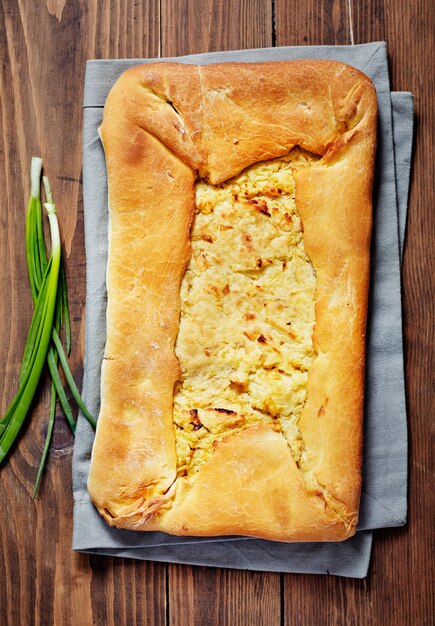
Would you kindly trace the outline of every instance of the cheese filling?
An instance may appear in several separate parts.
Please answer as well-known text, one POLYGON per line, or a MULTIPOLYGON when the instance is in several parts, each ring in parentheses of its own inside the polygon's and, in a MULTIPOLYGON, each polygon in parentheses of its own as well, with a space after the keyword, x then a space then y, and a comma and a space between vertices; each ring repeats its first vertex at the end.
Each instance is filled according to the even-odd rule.
POLYGON ((295 184, 293 172, 296 168, 309 166, 317 157, 296 148, 285 157, 252 165, 235 178, 216 186, 200 180, 196 186, 196 213, 191 233, 192 255, 181 285, 181 316, 175 351, 181 365, 181 376, 174 393, 173 419, 175 430, 178 476, 189 476, 213 455, 214 443, 238 431, 260 424, 267 424, 284 436, 297 463, 303 463, 304 447, 298 423, 307 395, 308 371, 315 357, 312 337, 314 322, 315 273, 304 248, 303 227, 295 202, 295 184))

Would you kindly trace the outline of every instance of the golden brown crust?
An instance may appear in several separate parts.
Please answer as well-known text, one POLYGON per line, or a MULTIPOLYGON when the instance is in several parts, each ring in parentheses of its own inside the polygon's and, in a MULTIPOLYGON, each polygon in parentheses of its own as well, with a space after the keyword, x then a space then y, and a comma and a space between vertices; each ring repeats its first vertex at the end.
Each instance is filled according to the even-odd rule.
POLYGON ((242 534, 289 541, 343 540, 355 533, 361 482, 361 448, 364 364, 364 341, 368 287, 372 181, 375 149, 376 97, 370 79, 351 67, 332 61, 298 61, 261 64, 223 64, 204 67, 163 63, 139 66, 123 73, 108 97, 101 133, 107 159, 111 228, 108 270, 107 342, 102 373, 102 399, 88 485, 92 499, 110 525, 141 530, 158 530, 181 535, 211 535, 242 534), (323 157, 312 166, 296 172, 296 201, 304 226, 304 245, 317 275, 314 342, 317 356, 309 372, 307 400, 299 424, 304 441, 309 471, 300 472, 283 437, 266 426, 253 427, 221 440, 210 460, 191 476, 177 479, 172 403, 174 386, 180 371, 174 352, 180 313, 179 288, 190 254, 189 231, 194 209, 194 183, 198 174, 215 184, 228 179, 253 163, 284 155, 296 144, 323 157))

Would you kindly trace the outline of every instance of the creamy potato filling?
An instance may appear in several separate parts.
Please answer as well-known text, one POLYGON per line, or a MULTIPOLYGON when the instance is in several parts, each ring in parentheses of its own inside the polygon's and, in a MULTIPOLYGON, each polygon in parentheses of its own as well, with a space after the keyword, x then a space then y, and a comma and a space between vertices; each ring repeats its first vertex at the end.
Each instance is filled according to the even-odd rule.
POLYGON ((202 180, 196 184, 196 213, 192 229, 192 256, 181 285, 181 319, 175 350, 181 366, 181 377, 175 391, 173 413, 179 476, 185 476, 196 471, 213 453, 215 442, 240 430, 266 423, 283 434, 297 463, 303 460, 303 441, 298 426, 298 421, 306 399, 308 372, 315 356, 313 345, 315 274, 304 248, 303 229, 295 202, 295 184, 293 173, 296 168, 309 166, 316 157, 296 148, 285 157, 253 165, 236 177, 216 187, 202 180))

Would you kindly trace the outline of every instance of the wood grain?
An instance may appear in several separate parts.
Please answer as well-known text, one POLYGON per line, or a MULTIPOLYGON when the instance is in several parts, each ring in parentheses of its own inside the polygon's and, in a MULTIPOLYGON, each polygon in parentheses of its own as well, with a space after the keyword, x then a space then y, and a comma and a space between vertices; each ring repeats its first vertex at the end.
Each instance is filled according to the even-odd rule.
POLYGON ((243 626, 247 624, 280 624, 280 575, 253 572, 171 565, 169 565, 169 621, 172 626, 201 626, 205 624, 212 626, 243 626))
MULTIPOLYGON (((284 576, 284 623, 294 626, 316 623, 321 613, 328 624, 358 625, 434 624, 434 575, 433 560, 427 553, 433 546, 429 512, 434 510, 433 493, 421 488, 431 475, 434 422, 427 416, 434 415, 433 386, 433 326, 429 321, 434 318, 434 269, 433 249, 428 254, 427 241, 434 241, 433 184, 430 189, 423 179, 428 176, 427 164, 434 162, 435 152, 428 128, 433 128, 434 108, 428 104, 434 91, 434 64, 430 52, 434 47, 434 12, 429 3, 411 3, 376 0, 352 0, 351 8, 354 44, 385 39, 389 46, 393 90, 410 90, 415 94, 416 127, 414 163, 408 218, 407 238, 403 271, 403 290, 407 393, 410 443, 410 517, 408 529, 376 532, 370 576, 364 581, 289 575, 284 576), (321 606, 303 601, 308 596, 321 598, 321 606), (423 81, 420 72, 424 66, 427 70, 423 81)), ((301 44, 300 35, 306 32, 309 44, 350 43, 350 23, 334 17, 337 0, 325 1, 315 14, 322 16, 320 28, 316 20, 308 19, 314 5, 277 0, 276 12, 277 32, 277 45, 301 44)), ((349 16, 348 3, 341 3, 340 14, 349 16)))
POLYGON ((297 0, 276 0, 275 14, 276 30, 276 46, 293 45, 335 45, 351 43, 349 23, 349 6, 347 0, 307 0, 301 3, 297 0))
MULTIPOLYGON (((0 182, 3 190, 0 235, 0 256, 5 271, 0 274, 1 305, 0 312, 0 383, 3 411, 12 398, 31 312, 31 300, 27 283, 24 246, 24 210, 29 192, 28 173, 31 154, 42 154, 46 172, 50 177, 57 205, 66 255, 74 350, 71 365, 77 381, 81 381, 82 369, 85 292, 85 269, 81 175, 81 137, 83 80, 86 59, 95 57, 156 56, 159 52, 159 2, 58 2, 36 3, 29 0, 0 2, 0 50, 2 70, 0 74, 1 122, 0 182)), ((105 558, 97 559, 73 553, 71 549, 72 521, 71 455, 73 441, 63 420, 60 416, 39 500, 33 501, 31 495, 42 448, 48 410, 47 387, 37 397, 37 405, 28 428, 0 476, 1 527, 0 540, 0 624, 50 624, 62 625, 121 624, 166 624, 166 569, 164 565, 105 558)))
MULTIPOLYGON (((175 626, 213 624, 224 625, 254 624, 257 617, 265 624, 280 623, 280 576, 273 574, 257 574, 248 572, 226 571, 207 568, 186 567, 168 565, 169 598, 169 621, 175 626), (224 597, 228 602, 221 602, 224 597)), ((272 4, 255 0, 231 1, 207 0, 199 3, 192 0, 181 3, 176 0, 162 0, 162 57, 197 53, 210 50, 246 49, 253 47, 266 47, 272 45, 272 4)))
POLYGON ((192 54, 209 51, 247 49, 251 48, 272 46, 272 35, 273 21, 272 2, 253 0, 203 0, 199 2, 195 0, 161 0, 162 34, 162 56, 170 56, 192 54))
POLYGON ((429 625, 434 623, 433 558, 430 513, 433 508, 431 445, 433 438, 433 316, 434 312, 433 213, 433 107, 434 80, 433 55, 434 12, 431 1, 361 0, 223 0, 88 0, 0 0, 0 178, 3 200, 0 216, 0 261, 4 270, 0 275, 0 377, 1 407, 4 411, 14 392, 24 341, 32 310, 23 248, 25 203, 28 195, 28 167, 32 154, 42 154, 57 200, 67 263, 74 349, 71 365, 78 382, 82 374, 85 292, 81 158, 82 93, 86 58, 156 57, 219 50, 281 45, 350 44, 352 30, 355 43, 385 38, 389 43, 392 88, 414 91, 417 118, 413 175, 403 276, 403 298, 410 441, 410 519, 408 528, 376 532, 370 576, 362 582, 331 577, 269 574, 161 564, 72 553, 71 548, 72 520, 71 466, 72 439, 60 413, 40 498, 33 502, 31 496, 46 427, 48 387, 40 389, 31 419, 7 466, 0 472, 0 624, 11 625, 190 625, 338 625, 429 625))

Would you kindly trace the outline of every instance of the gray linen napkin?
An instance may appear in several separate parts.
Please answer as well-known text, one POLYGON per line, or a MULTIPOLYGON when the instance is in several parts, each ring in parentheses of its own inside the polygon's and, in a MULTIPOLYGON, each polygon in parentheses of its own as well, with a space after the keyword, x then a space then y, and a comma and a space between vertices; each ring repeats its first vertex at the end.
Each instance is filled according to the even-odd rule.
MULTIPOLYGON (((364 480, 359 528, 355 537, 343 543, 316 543, 290 544, 241 537, 195 538, 174 537, 161 533, 143 533, 109 528, 90 502, 86 487, 93 437, 93 432, 83 417, 79 418, 73 456, 74 522, 73 550, 151 560, 267 571, 325 573, 361 578, 366 575, 370 558, 372 535, 371 529, 402 525, 406 521, 407 459, 407 435, 404 387, 400 289, 399 224, 403 243, 412 138, 412 94, 390 93, 385 43, 378 42, 358 46, 290 47, 204 54, 170 59, 186 63, 207 63, 233 61, 252 62, 301 58, 324 58, 344 61, 363 71, 374 80, 379 100, 379 134, 374 201, 374 224, 372 254, 372 279, 368 333, 364 459, 364 480), (400 200, 397 204, 396 181, 400 200)), ((87 268, 85 367, 83 385, 84 399, 93 414, 98 415, 101 364, 105 342, 107 235, 107 184, 104 156, 97 132, 107 94, 117 77, 128 67, 152 60, 137 59, 110 61, 89 61, 87 65, 84 100, 84 136, 83 171, 87 268)))

